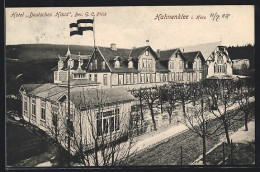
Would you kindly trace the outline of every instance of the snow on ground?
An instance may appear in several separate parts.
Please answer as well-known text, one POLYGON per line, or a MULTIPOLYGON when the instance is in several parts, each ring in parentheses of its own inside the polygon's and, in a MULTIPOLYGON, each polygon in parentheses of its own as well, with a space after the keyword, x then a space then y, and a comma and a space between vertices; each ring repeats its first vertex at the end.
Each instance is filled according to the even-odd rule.
MULTIPOLYGON (((244 143, 251 142, 255 140, 255 121, 252 121, 248 123, 248 131, 245 131, 243 126, 237 131, 232 134, 231 133, 230 139, 232 139, 232 143, 244 143)), ((218 144, 214 145, 206 154, 210 153, 212 151, 224 142, 227 142, 225 137, 223 137, 218 144)), ((202 160, 201 162, 202 156, 201 154, 199 157, 199 158, 194 161, 191 165, 203 165, 202 160)))
POLYGON ((36 166, 37 167, 51 167, 52 165, 53 164, 49 161, 43 163, 41 163, 36 166))
POLYGON ((232 142, 235 143, 244 143, 251 142, 255 140, 255 121, 252 121, 248 123, 248 131, 243 130, 246 128, 244 126, 240 128, 237 132, 233 133, 230 137, 231 140, 232 138, 232 142))
POLYGON ((185 125, 181 124, 182 125, 174 126, 170 128, 165 131, 161 132, 150 137, 148 137, 142 140, 138 140, 136 144, 135 144, 131 150, 131 152, 138 151, 149 147, 166 139, 173 136, 178 134, 184 131, 185 130, 187 130, 187 127, 185 125))

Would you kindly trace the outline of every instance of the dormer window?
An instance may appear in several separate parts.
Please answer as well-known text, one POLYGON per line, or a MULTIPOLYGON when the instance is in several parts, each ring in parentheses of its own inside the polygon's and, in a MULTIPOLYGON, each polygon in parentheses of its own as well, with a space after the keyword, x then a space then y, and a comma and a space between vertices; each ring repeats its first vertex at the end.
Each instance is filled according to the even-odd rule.
POLYGON ((59 60, 58 64, 58 68, 60 71, 63 67, 63 65, 64 65, 62 60, 59 60))
POLYGON ((145 52, 146 57, 147 56, 149 56, 149 51, 147 49, 145 52))
POLYGON ((195 70, 197 66, 196 61, 195 61, 193 65, 193 67, 195 70))
POLYGON ((97 69, 97 59, 94 60, 95 65, 95 69, 97 69))
POLYGON ((92 70, 92 61, 90 64, 90 70, 92 70))
POLYGON ((133 61, 129 61, 128 64, 128 68, 133 68, 133 61))
POLYGON ((119 68, 120 67, 120 63, 119 60, 116 60, 115 63, 115 68, 119 68))
POLYGON ((105 66, 105 61, 103 61, 102 64, 102 69, 105 69, 106 65, 105 66))
POLYGON ((74 64, 74 61, 71 59, 69 59, 68 62, 68 66, 71 68, 73 68, 74 64))
POLYGON ((81 68, 82 64, 82 61, 79 57, 78 64, 78 68, 81 68))

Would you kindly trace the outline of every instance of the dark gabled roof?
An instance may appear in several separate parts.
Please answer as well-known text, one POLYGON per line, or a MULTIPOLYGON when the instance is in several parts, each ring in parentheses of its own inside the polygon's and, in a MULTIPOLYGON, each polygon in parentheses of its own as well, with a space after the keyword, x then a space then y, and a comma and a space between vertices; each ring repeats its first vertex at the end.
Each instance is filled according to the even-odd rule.
POLYGON ((137 58, 150 46, 142 46, 144 47, 133 48, 129 56, 133 58, 135 60, 139 59, 137 58))
POLYGON ((200 52, 199 51, 195 51, 193 52, 186 52, 182 53, 187 60, 191 62, 193 62, 195 58, 200 52))
POLYGON ((122 49, 112 50, 111 48, 103 47, 98 47, 99 50, 101 54, 105 59, 105 60, 108 64, 108 65, 111 70, 111 72, 120 73, 138 73, 138 70, 134 68, 128 68, 128 67, 123 61, 127 61, 129 57, 129 54, 131 50, 127 49, 122 49), (114 64, 115 58, 118 58, 120 60, 124 60, 122 61, 120 61, 120 68, 115 68, 114 64))
POLYGON ((71 89, 71 100, 75 107, 79 109, 98 105, 101 104, 105 104, 120 103, 128 101, 132 101, 135 100, 134 96, 131 95, 126 89, 122 88, 115 88, 101 89, 103 90, 97 89, 88 89, 88 90, 77 87, 71 89))
POLYGON ((169 72, 169 71, 166 67, 161 64, 159 60, 157 60, 156 63, 156 72, 169 72))
POLYGON ((133 48, 129 56, 130 58, 131 56, 133 60, 138 60, 139 57, 143 54, 145 50, 150 49, 151 52, 157 61, 159 59, 157 55, 150 46, 142 46, 144 47, 133 48))
POLYGON ((106 60, 107 61, 114 61, 115 57, 118 56, 123 60, 127 60, 129 56, 131 50, 129 49, 116 48, 118 49, 116 50, 112 50, 111 48, 105 47, 98 47, 99 50, 106 60))
POLYGON ((166 61, 167 60, 168 61, 173 54, 179 50, 180 49, 169 49, 171 50, 167 50, 161 51, 157 53, 159 57, 160 60, 162 61, 166 61))

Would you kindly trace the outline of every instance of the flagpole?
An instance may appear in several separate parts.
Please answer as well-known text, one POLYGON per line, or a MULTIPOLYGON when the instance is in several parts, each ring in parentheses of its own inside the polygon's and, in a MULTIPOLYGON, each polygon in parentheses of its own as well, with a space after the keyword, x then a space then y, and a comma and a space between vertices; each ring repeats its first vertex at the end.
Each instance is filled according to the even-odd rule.
POLYGON ((93 16, 93 31, 94 45, 94 50, 96 46, 95 41, 95 16, 93 16))

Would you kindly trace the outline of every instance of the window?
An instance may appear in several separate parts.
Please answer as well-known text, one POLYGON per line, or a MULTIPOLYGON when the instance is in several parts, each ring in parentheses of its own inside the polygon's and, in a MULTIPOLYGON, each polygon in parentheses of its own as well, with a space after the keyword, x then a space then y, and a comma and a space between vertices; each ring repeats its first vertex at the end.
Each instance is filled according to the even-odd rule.
POLYGON ((128 74, 126 76, 126 82, 127 84, 131 84, 131 76, 132 75, 128 74))
POLYGON ((124 76, 122 75, 118 75, 118 85, 123 85, 124 84, 123 80, 124 82, 124 76))
POLYGON ((183 69, 183 61, 181 59, 179 63, 179 68, 182 69, 183 69))
POLYGON ((141 83, 144 83, 145 81, 145 74, 141 73, 143 74, 140 74, 141 83))
POLYGON ((94 81, 97 82, 97 74, 94 74, 94 81))
POLYGON ((175 80, 178 81, 179 79, 179 71, 178 73, 177 71, 175 80))
POLYGON ((35 123, 36 121, 36 99, 34 98, 32 98, 32 119, 35 123))
POLYGON ((90 70, 92 70, 92 61, 90 64, 90 70))
POLYGON ((133 68, 133 61, 129 61, 128 64, 128 68, 133 68))
POLYGON ((217 73, 217 64, 215 62, 214 67, 214 73, 217 73))
POLYGON ((115 68, 119 68, 120 67, 120 63, 119 60, 116 60, 115 63, 115 68))
POLYGON ((172 76, 172 81, 175 81, 175 73, 170 74, 172 75, 171 78, 172 76))
POLYGON ((142 68, 147 68, 147 59, 142 59, 142 68))
POLYGON ((148 68, 152 68, 152 59, 148 59, 148 68))
POLYGON ((160 74, 160 82, 163 82, 163 74, 160 74))
POLYGON ((169 64, 169 69, 174 69, 174 65, 173 61, 170 61, 169 64))
POLYGON ((223 56, 218 56, 217 63, 219 64, 223 64, 224 63, 223 56))
POLYGON ((113 132, 119 130, 119 108, 116 109, 107 111, 99 112, 97 114, 97 135, 100 136, 103 134, 105 134, 113 132))
POLYGON ((28 116, 27 109, 28 105, 27 100, 27 96, 24 96, 24 115, 27 116, 28 116))
POLYGON ((200 71, 199 76, 199 80, 203 79, 202 78, 202 73, 200 71))
POLYGON ((178 80, 181 81, 182 81, 182 76, 183 72, 182 74, 180 71, 178 80))
POLYGON ((60 72, 60 73, 62 80, 60 81, 67 81, 67 72, 65 71, 64 71, 60 72))
MULTIPOLYGON (((72 137, 74 136, 74 130, 73 121, 67 120, 67 131, 69 136, 72 137)), ((72 139, 71 142, 73 142, 72 139)))
POLYGON ((152 74, 151 81, 152 82, 156 82, 156 78, 155 80, 156 77, 155 74, 152 74))
POLYGON ((202 62, 200 60, 199 64, 199 68, 201 71, 202 67, 202 62))
POLYGON ((57 81, 58 79, 58 72, 56 70, 54 73, 54 80, 57 81))
POLYGON ((196 69, 197 65, 196 60, 193 64, 193 68, 196 69))
POLYGON ((61 76, 62 72, 58 72, 59 76, 59 81, 62 81, 62 74, 61 76))
POLYGON ((190 81, 190 73, 187 73, 187 81, 190 81))
POLYGON ((102 69, 106 69, 105 61, 103 61, 102 64, 102 69))
POLYGON ((106 85, 107 85, 107 74, 104 74, 103 77, 103 84, 106 85))
POLYGON ((89 74, 89 80, 92 80, 92 74, 89 74))
POLYGON ((167 82, 167 74, 164 74, 164 82, 167 82))
POLYGON ((55 127, 57 127, 58 118, 57 120, 58 112, 58 106, 54 105, 52 105, 52 110, 51 108, 52 112, 52 125, 55 127))
POLYGON ((183 73, 181 71, 180 76, 180 80, 183 81, 183 73))
POLYGON ((97 59, 95 59, 95 69, 97 69, 97 59))
POLYGON ((147 56, 149 56, 149 51, 147 49, 145 52, 146 57, 147 56))
POLYGON ((45 101, 41 101, 41 120, 44 120, 45 122, 46 118, 46 110, 45 112, 46 102, 45 101))
POLYGON ((197 81, 197 77, 195 72, 194 74, 194 78, 193 76, 194 81, 197 81))
POLYGON ((146 82, 149 83, 150 83, 151 75, 152 74, 147 74, 146 77, 146 82))
POLYGON ((138 75, 136 74, 134 74, 134 84, 137 84, 138 82, 138 75))

